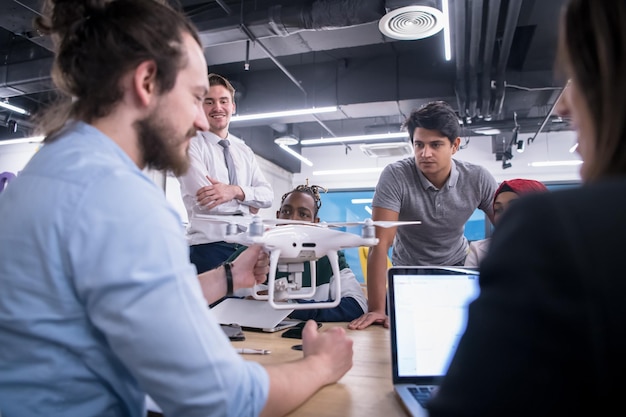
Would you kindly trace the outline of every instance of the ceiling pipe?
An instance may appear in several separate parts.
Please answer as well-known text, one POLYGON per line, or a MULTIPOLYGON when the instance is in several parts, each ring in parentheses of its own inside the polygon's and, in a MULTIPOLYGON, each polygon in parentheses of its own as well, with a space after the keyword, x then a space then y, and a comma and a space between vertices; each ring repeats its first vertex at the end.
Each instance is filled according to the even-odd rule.
POLYGON ((469 117, 477 117, 478 88, 479 90, 478 75, 479 56, 480 52, 482 28, 483 0, 472 0, 471 5, 470 40, 469 44, 468 87, 469 92, 468 101, 469 117))
POLYGON ((550 109, 545 117, 542 122, 540 126, 533 136, 527 140, 528 145, 529 144, 533 143, 539 133, 542 131, 553 112, 555 108, 562 96, 567 86, 566 84, 561 90, 558 96, 552 105, 550 109))
POLYGON ((491 84, 492 76, 491 70, 496 36, 498 18, 501 5, 501 0, 488 0, 488 16, 486 22, 483 61, 481 88, 481 113, 485 119, 489 120, 492 118, 491 95, 492 88, 491 84))
POLYGON ((242 31, 246 34, 249 40, 253 42, 261 48, 270 59, 306 96, 307 94, 306 90, 302 86, 301 84, 278 60, 261 41, 258 40, 245 24, 241 24, 240 27, 242 31))
MULTIPOLYGON (((300 32, 310 30, 329 30, 369 23, 379 20, 385 13, 385 0, 317 0, 312 2, 300 2, 294 5, 275 5, 266 10, 253 10, 240 17, 233 14, 228 7, 224 10, 228 16, 215 18, 215 13, 197 13, 192 16, 192 20, 199 31, 203 44, 213 46, 227 44, 247 40, 238 29, 243 22, 254 33, 257 39, 261 39, 279 36, 287 36, 300 32)), ((223 1, 216 1, 220 6, 223 1)))
MULTIPOLYGON (((301 84, 278 60, 263 44, 263 43, 257 40, 252 32, 247 28, 245 24, 241 24, 241 30, 248 36, 249 40, 255 42, 266 54, 279 69, 304 93, 306 99, 308 99, 308 95, 307 92, 301 84)), ((338 136, 320 119, 315 115, 312 116, 318 123, 321 127, 325 129, 328 133, 334 137, 338 136)))
POLYGON ((506 67, 515 31, 521 8, 521 1, 509 1, 508 4, 506 16, 506 20, 504 26, 504 31, 499 52, 499 57, 497 65, 495 83, 496 89, 494 105, 494 113, 497 115, 501 115, 505 92, 505 83, 506 67))
MULTIPOLYGON (((193 11, 191 17, 200 34, 203 44, 212 46, 246 40, 250 36, 240 29, 243 21, 250 32, 255 33, 256 40, 268 37, 285 36, 305 30, 328 30, 373 22, 381 18, 385 12, 385 0, 321 0, 290 6, 273 6, 267 11, 253 11, 241 17, 234 14, 224 0, 214 0, 226 12, 226 17, 215 18, 215 13, 210 13, 210 19, 208 13, 193 11)), ((31 60, 16 64, 0 66, 0 98, 51 90, 51 79, 50 74, 53 58, 40 58, 41 63, 35 66, 31 60)))
POLYGON ((285 36, 300 30, 324 30, 368 23, 379 20, 385 13, 385 0, 316 0, 309 4, 294 6, 276 6, 272 8, 274 17, 273 22, 276 28, 285 36))
POLYGON ((9 98, 26 94, 49 91, 54 89, 50 73, 53 63, 53 58, 51 57, 0 66, 0 98, 9 98))
MULTIPOLYGON (((474 136, 479 137, 484 136, 488 138, 491 134, 483 134, 479 132, 483 129, 496 129, 502 131, 500 133, 511 132, 515 125, 515 119, 502 119, 488 122, 479 122, 465 128, 469 132, 469 136, 474 136)), ((519 119, 519 133, 524 134, 534 133, 539 129, 545 128, 546 124, 544 121, 546 121, 546 117, 533 117, 529 118, 523 118, 519 119)), ((562 123, 552 123, 547 131, 557 131, 572 130, 567 122, 562 123)))
POLYGON ((467 116, 467 99, 466 66, 465 39, 469 39, 469 34, 466 33, 467 27, 465 18, 466 14, 466 9, 465 0, 460 0, 455 3, 454 23, 455 27, 454 33, 456 37, 455 45, 456 65, 456 76, 455 91, 457 99, 458 111, 459 117, 463 119, 467 116))
POLYGON ((231 15, 232 13, 232 11, 228 5, 222 0, 215 0, 216 3, 225 11, 227 15, 231 15))

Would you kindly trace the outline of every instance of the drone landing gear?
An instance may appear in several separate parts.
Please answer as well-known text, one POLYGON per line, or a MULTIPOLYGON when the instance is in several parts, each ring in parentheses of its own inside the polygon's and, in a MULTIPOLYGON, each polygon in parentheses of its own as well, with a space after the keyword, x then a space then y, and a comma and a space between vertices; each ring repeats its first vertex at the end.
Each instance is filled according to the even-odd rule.
POLYGON ((279 263, 280 254, 280 250, 274 250, 270 255, 270 271, 268 279, 268 295, 260 295, 256 289, 253 292, 253 298, 261 300, 268 300, 271 306, 276 309, 306 309, 329 308, 335 307, 339 304, 341 296, 340 282, 341 282, 338 264, 338 257, 336 251, 326 254, 329 258, 335 279, 335 299, 327 302, 307 303, 302 304, 289 302, 289 300, 298 299, 313 299, 316 291, 316 260, 309 261, 310 265, 311 277, 310 287, 304 287, 308 291, 303 291, 302 282, 302 274, 304 271, 304 262, 287 262, 283 261, 279 263), (288 273, 288 277, 276 278, 277 271, 288 273))
MULTIPOLYGON (((308 291, 303 291, 302 280, 302 275, 305 268, 303 262, 299 262, 295 263, 281 263, 277 265, 278 272, 287 273, 289 276, 276 279, 274 286, 274 301, 283 301, 289 299, 302 299, 313 298, 315 294, 315 290, 314 281, 312 284, 308 291)), ((315 271, 315 261, 310 262, 312 271, 315 271)), ((312 281, 316 278, 312 277, 312 281)))

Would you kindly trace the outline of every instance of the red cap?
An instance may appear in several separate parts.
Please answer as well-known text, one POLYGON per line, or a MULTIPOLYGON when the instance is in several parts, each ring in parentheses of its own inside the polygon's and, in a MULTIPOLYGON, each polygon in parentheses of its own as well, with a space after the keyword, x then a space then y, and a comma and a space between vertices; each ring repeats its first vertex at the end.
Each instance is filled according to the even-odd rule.
POLYGON ((502 182, 497 189, 494 195, 494 203, 497 196, 502 192, 508 191, 513 192, 518 195, 528 194, 535 192, 544 192, 548 190, 544 184, 538 181, 529 179, 510 179, 502 182))

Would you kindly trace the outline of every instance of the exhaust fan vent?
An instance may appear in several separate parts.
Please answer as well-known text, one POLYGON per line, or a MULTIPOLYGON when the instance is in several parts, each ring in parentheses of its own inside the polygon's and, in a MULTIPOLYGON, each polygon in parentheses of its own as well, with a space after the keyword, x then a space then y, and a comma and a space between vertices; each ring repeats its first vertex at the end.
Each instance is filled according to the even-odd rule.
POLYGON ((401 157, 408 156, 413 154, 413 149, 410 143, 404 142, 394 142, 391 143, 364 144, 360 146, 361 150, 368 156, 377 158, 384 157, 401 157))
POLYGON ((440 31, 444 25, 444 17, 441 11, 433 7, 416 5, 412 6, 400 7, 389 12, 382 17, 379 22, 379 30, 386 36, 394 39, 403 40, 414 40, 426 38, 434 35, 440 31))

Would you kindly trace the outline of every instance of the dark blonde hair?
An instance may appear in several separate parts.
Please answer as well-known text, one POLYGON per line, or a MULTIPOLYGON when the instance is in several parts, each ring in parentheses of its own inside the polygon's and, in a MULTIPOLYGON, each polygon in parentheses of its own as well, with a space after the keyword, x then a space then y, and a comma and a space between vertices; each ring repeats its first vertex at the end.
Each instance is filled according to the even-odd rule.
POLYGON ((212 86, 220 85, 227 89, 230 93, 232 102, 234 103, 235 91, 234 87, 231 84, 226 78, 220 75, 211 72, 208 76, 209 85, 212 86))
POLYGON ((586 162, 586 180, 595 180, 607 177, 626 174, 626 23, 626 2, 622 0, 569 0, 562 13, 558 56, 560 69, 572 78, 579 90, 591 117, 595 134, 595 159, 586 162))
POLYGON ((182 33, 188 33, 201 45, 196 30, 182 13, 175 11, 164 2, 155 0, 45 0, 41 16, 35 20, 35 25, 40 33, 51 35, 56 48, 52 74, 53 80, 63 96, 60 102, 54 104, 40 119, 40 131, 49 135, 60 129, 69 117, 89 122, 109 114, 123 94, 120 83, 122 76, 143 61, 153 60, 157 67, 156 81, 159 92, 164 93, 172 89, 179 71, 187 65, 187 57, 183 45, 182 33))

